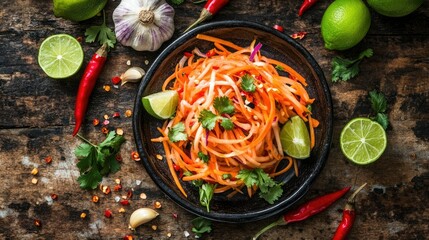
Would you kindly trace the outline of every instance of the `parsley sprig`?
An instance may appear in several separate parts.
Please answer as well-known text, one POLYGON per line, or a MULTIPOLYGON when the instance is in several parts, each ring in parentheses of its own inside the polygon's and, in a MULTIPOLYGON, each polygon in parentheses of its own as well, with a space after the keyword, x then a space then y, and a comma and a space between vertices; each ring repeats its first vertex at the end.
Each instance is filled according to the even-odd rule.
POLYGON ((378 122, 386 130, 389 124, 389 122, 388 117, 386 113, 387 109, 387 100, 383 93, 374 90, 369 92, 369 99, 371 103, 371 107, 375 115, 372 119, 378 122))
POLYGON ((220 123, 223 128, 227 130, 232 130, 234 126, 234 125, 231 119, 227 117, 221 116, 223 114, 230 114, 228 115, 234 114, 235 110, 235 109, 231 101, 228 97, 224 96, 222 97, 216 97, 214 100, 214 107, 218 113, 219 115, 216 114, 209 110, 205 109, 202 110, 199 115, 198 120, 202 125, 204 129, 212 130, 215 128, 216 124, 217 121, 220 120, 220 123))
POLYGON ((77 167, 79 168, 80 174, 79 178, 77 180, 79 183, 81 188, 86 189, 96 189, 103 176, 116 172, 120 169, 120 165, 116 158, 122 144, 126 140, 122 136, 116 135, 115 131, 110 131, 104 141, 97 145, 94 144, 80 135, 78 135, 84 142, 79 145, 75 150, 75 155, 78 159, 77 167))
POLYGON ((373 56, 373 50, 369 48, 360 53, 358 57, 357 58, 352 60, 339 57, 334 57, 332 64, 332 82, 345 81, 346 81, 358 75, 359 71, 359 65, 360 63, 365 57, 368 58, 373 56))
POLYGON ((103 23, 100 25, 96 26, 92 26, 86 29, 85 34, 85 41, 89 43, 93 42, 98 41, 100 45, 107 44, 108 48, 113 48, 116 43, 116 37, 114 32, 106 25, 105 17, 105 13, 103 10, 103 23))
POLYGON ((247 187, 251 187, 255 186, 259 187, 260 191, 259 196, 265 200, 269 203, 272 204, 282 195, 283 191, 281 184, 275 182, 269 175, 259 168, 253 169, 246 169, 240 170, 239 174, 236 175, 237 179, 241 179, 247 187))

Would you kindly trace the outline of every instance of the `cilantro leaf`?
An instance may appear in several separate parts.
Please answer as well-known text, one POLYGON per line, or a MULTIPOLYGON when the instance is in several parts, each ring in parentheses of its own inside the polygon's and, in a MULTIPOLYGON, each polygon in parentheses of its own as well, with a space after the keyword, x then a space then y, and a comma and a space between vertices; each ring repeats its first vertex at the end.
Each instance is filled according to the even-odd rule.
POLYGON ((213 197, 214 191, 214 190, 216 186, 215 184, 205 183, 199 188, 199 193, 200 203, 201 205, 206 207, 208 213, 210 210, 210 203, 213 197))
POLYGON ((221 96, 223 97, 216 97, 214 100, 214 107, 218 112, 220 114, 233 114, 235 110, 231 100, 226 96, 221 96))
POLYGON ((388 117, 386 113, 387 109, 387 100, 383 93, 374 90, 369 92, 369 99, 371 103, 371 107, 375 115, 372 119, 378 122, 386 130, 389 124, 389 122, 388 117))
POLYGON ((387 100, 384 95, 383 93, 379 93, 375 90, 369 92, 369 97, 373 111, 377 113, 382 113, 386 112, 387 108, 387 100))
POLYGON ((259 196, 265 200, 269 203, 272 204, 282 195, 283 191, 280 184, 276 183, 271 177, 260 168, 255 168, 257 169, 249 170, 245 169, 241 170, 237 176, 237 178, 243 180, 243 181, 247 187, 252 187, 255 185, 259 187, 260 191, 259 196))
POLYGON ((176 125, 169 129, 168 138, 169 136, 170 141, 174 142, 183 141, 187 140, 187 135, 185 132, 185 126, 183 122, 180 122, 176 124, 176 125))
POLYGON ((200 113, 199 118, 198 116, 198 121, 202 124, 203 128, 210 130, 213 130, 215 126, 218 116, 209 110, 203 109, 200 113))
POLYGON ((231 119, 223 117, 221 119, 221 125, 224 129, 228 130, 232 130, 234 127, 234 125, 231 119))
POLYGON ((86 29, 85 34, 85 41, 89 43, 93 42, 98 41, 100 45, 107 44, 108 47, 113 48, 116 43, 116 36, 114 32, 106 25, 104 10, 103 12, 103 23, 100 25, 96 26, 92 26, 86 29))
POLYGON ((254 83, 255 80, 254 77, 248 74, 246 74, 240 79, 242 80, 241 85, 241 87, 244 91, 249 92, 255 92, 256 88, 255 84, 254 83))
POLYGON ((120 152, 120 147, 125 140, 122 136, 116 135, 115 131, 110 131, 103 142, 98 145, 94 145, 80 135, 78 135, 84 142, 77 147, 74 152, 79 161, 76 165, 80 171, 80 175, 77 180, 79 183, 81 188, 88 189, 95 189, 104 176, 111 172, 115 172, 120 169, 120 165, 116 159, 116 155, 120 152))
POLYGON ((209 159, 209 156, 200 151, 199 153, 198 151, 198 156, 204 163, 208 163, 209 159))
POLYGON ((276 65, 275 68, 276 69, 280 71, 285 71, 283 67, 279 65, 276 65))
POLYGON ((373 50, 371 49, 367 49, 365 50, 359 54, 358 58, 352 60, 339 57, 334 57, 333 61, 332 62, 332 82, 338 82, 339 80, 346 81, 358 75, 359 71, 359 65, 362 60, 366 57, 367 58, 371 57, 373 54, 373 50))
POLYGON ((182 4, 185 0, 171 0, 171 3, 175 4, 173 5, 178 5, 182 4))
POLYGON ((196 233, 196 237, 197 235, 199 239, 202 235, 204 233, 210 233, 212 229, 211 225, 211 221, 202 217, 197 217, 191 221, 192 225, 193 225, 192 232, 196 233))

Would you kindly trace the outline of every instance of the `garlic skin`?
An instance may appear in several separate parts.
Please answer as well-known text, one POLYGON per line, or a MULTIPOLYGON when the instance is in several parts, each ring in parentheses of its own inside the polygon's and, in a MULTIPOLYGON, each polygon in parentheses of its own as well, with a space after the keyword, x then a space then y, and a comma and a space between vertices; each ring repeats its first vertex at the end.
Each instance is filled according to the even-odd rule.
POLYGON ((165 0, 122 0, 113 13, 113 19, 115 27, 115 34, 118 41, 125 46, 129 46, 138 51, 157 51, 163 43, 171 38, 175 30, 174 21, 174 16, 175 12, 173 7, 168 4, 165 0))
POLYGON ((127 70, 120 76, 121 80, 121 86, 128 82, 134 82, 132 83, 140 82, 140 81, 145 74, 145 70, 139 67, 132 67, 127 70))
POLYGON ((136 210, 131 214, 129 224, 129 229, 134 230, 139 226, 152 220, 158 216, 160 214, 154 210, 150 208, 140 208, 136 210))

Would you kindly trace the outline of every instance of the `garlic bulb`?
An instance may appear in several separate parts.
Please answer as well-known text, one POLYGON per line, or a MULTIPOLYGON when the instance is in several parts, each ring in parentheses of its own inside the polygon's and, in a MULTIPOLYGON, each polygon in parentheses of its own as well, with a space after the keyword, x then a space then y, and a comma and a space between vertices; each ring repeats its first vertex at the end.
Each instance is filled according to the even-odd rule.
POLYGON ((155 51, 159 49, 162 43, 170 39, 174 32, 174 8, 168 4, 165 0, 122 0, 113 13, 113 19, 115 26, 115 32, 117 40, 124 46, 130 46, 138 51, 155 51))

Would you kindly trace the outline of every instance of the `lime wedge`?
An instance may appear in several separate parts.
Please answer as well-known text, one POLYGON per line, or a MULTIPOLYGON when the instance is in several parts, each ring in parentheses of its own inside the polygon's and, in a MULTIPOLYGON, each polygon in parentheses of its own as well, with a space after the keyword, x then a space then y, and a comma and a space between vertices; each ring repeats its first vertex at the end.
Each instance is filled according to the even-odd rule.
POLYGON ((168 90, 149 95, 142 98, 142 102, 145 109, 148 113, 156 118, 161 119, 167 119, 174 115, 176 108, 178 104, 179 97, 177 91, 172 90, 168 90))
POLYGON ((309 157, 311 149, 310 148, 310 138, 308 130, 304 121, 298 116, 294 116, 283 126, 280 132, 280 138, 283 150, 286 154, 294 158, 299 159, 304 159, 309 157))
POLYGON ((343 129, 340 136, 340 141, 341 149, 344 155, 351 161, 357 164, 363 165, 371 163, 377 160, 381 156, 385 149, 387 144, 387 139, 385 131, 382 126, 378 123, 367 118, 356 118, 349 121, 343 129))
POLYGON ((39 65, 46 74, 50 77, 56 79, 62 79, 67 78, 75 74, 80 68, 83 62, 84 56, 82 48, 79 42, 73 37, 69 35, 65 34, 57 34, 49 37, 43 41, 39 49, 38 61, 39 65))

